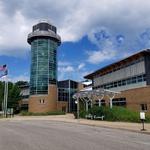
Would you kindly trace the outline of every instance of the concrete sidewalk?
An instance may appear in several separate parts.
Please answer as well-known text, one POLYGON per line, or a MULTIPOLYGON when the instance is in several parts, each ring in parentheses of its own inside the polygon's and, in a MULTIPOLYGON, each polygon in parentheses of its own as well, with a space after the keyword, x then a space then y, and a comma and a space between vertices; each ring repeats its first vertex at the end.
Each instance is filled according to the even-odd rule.
POLYGON ((97 126, 101 127, 112 128, 118 129, 131 131, 136 132, 150 134, 150 123, 146 123, 145 126, 146 131, 141 131, 142 127, 142 124, 140 123, 135 123, 119 122, 112 122, 106 121, 94 120, 78 119, 74 119, 74 116, 71 114, 68 114, 66 115, 47 116, 15 116, 14 118, 10 118, 0 119, 0 121, 4 121, 9 120, 7 121, 11 121, 15 120, 13 121, 30 120, 39 120, 56 121, 67 122, 80 124, 85 125, 97 126))

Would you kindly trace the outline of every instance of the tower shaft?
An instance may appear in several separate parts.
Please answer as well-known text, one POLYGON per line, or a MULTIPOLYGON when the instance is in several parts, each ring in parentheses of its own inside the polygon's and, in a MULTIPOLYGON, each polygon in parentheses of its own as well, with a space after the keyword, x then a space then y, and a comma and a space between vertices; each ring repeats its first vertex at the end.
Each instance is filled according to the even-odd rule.
POLYGON ((60 45, 61 41, 59 35, 57 35, 57 31, 56 27, 52 25, 47 22, 41 22, 33 26, 33 31, 28 36, 27 42, 31 45, 31 63, 30 84, 30 90, 29 107, 29 111, 32 112, 46 112, 56 110, 57 94, 57 47, 60 45))

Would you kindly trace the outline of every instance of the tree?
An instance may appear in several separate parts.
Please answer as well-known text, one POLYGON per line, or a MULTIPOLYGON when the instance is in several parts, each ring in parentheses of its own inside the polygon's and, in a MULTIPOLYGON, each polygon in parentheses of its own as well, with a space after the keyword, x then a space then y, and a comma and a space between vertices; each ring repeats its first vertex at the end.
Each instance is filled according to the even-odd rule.
POLYGON ((2 103, 4 98, 4 82, 1 82, 0 80, 0 111, 2 107, 2 103))
POLYGON ((15 84, 19 87, 27 85, 28 85, 30 84, 26 81, 17 81, 15 84))
MULTIPOLYGON (((11 82, 9 82, 8 85, 8 103, 7 107, 10 108, 14 108, 15 112, 19 107, 19 101, 21 98, 21 93, 20 95, 21 91, 17 84, 15 84, 11 82)), ((4 99, 4 82, 0 82, 0 108, 2 108, 2 105, 1 105, 4 99)))

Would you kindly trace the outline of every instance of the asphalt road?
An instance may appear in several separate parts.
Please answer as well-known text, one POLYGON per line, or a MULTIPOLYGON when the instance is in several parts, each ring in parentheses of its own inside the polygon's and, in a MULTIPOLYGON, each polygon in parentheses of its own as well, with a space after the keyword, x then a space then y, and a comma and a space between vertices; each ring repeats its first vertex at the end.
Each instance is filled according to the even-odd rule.
POLYGON ((150 150, 150 135, 125 131, 121 130, 111 129, 84 125, 80 125, 76 123, 68 123, 49 121, 0 121, 0 150, 150 150))

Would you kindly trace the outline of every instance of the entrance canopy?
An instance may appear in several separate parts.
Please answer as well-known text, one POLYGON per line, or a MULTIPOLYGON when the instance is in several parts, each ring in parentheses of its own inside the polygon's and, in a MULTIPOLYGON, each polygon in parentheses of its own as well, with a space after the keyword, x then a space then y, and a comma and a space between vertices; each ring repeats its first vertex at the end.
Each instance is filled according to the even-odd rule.
POLYGON ((86 106, 86 110, 88 110, 88 105, 90 102, 92 108, 93 101, 94 102, 96 100, 100 101, 99 102, 99 106, 101 106, 101 100, 105 97, 103 96, 107 96, 109 98, 110 102, 110 108, 112 108, 112 100, 116 95, 121 93, 122 92, 118 92, 105 89, 98 89, 92 90, 92 88, 87 88, 89 89, 82 90, 78 92, 73 95, 73 98, 77 100, 78 104, 80 99, 81 100, 84 102, 85 102, 86 106))

